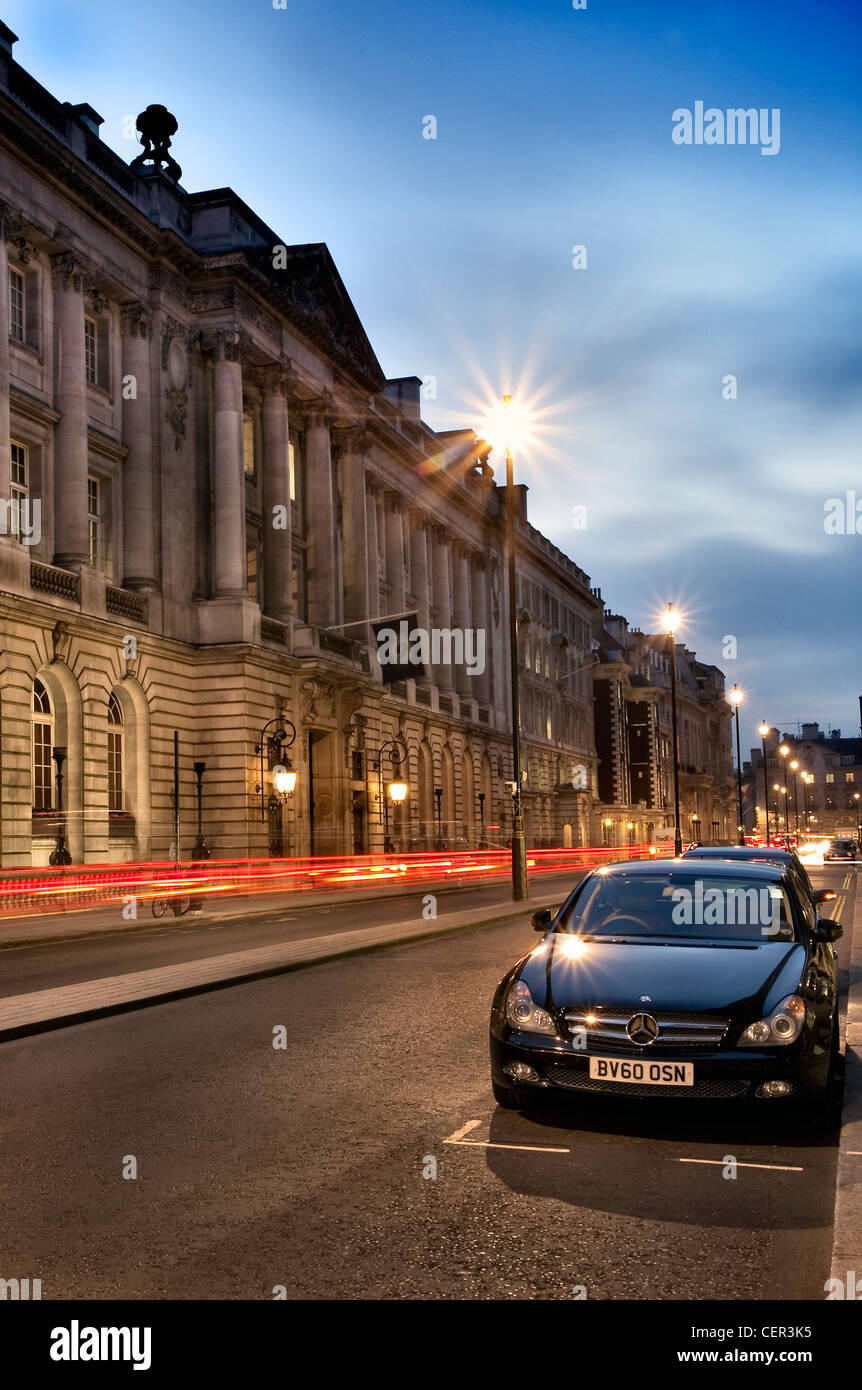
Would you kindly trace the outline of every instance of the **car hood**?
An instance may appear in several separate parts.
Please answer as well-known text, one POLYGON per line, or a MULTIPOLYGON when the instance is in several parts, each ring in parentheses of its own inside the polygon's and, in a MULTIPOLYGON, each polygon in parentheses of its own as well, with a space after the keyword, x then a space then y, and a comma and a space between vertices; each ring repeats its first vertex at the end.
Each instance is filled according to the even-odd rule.
POLYGON ((569 948, 572 936, 564 933, 551 933, 524 961, 519 976, 528 984, 535 1003, 544 1008, 606 1008, 612 1005, 639 1007, 645 994, 654 1010, 733 1013, 747 1004, 771 1008, 798 987, 806 966, 806 952, 802 943, 746 943, 740 946, 672 943, 668 945, 586 940, 582 950, 573 955, 569 948))

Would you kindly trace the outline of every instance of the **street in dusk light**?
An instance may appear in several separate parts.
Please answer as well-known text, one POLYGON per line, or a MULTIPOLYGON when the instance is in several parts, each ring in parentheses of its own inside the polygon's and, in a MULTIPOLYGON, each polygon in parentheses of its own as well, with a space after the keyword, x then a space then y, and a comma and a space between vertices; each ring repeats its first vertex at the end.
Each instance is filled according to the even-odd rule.
POLYGON ((862 1298, 861 982, 862 679, 859 658, 858 194, 851 180, 861 22, 852 13, 622 4, 353 6, 273 1, 7 2, 0 20, 0 615, 0 1061, 3 1088, 1 1285, 15 1348, 32 1367, 110 1362, 151 1375, 183 1365, 247 1373, 248 1346, 270 1355, 284 1336, 252 1304, 563 1301, 595 1347, 626 1325, 625 1370, 650 1333, 650 1373, 687 1361, 828 1364, 848 1330, 836 1305, 862 1298))

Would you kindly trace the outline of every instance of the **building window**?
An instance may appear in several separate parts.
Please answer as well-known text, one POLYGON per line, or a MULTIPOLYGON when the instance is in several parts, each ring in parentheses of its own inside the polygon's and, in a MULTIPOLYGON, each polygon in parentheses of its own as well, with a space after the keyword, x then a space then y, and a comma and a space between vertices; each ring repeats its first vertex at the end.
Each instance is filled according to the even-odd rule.
POLYGON ((125 810, 123 788, 123 724, 122 713, 116 697, 111 693, 108 705, 108 811, 121 813, 125 810))
POLYGON ((291 503, 295 503, 297 499, 296 482, 296 451, 294 443, 290 442, 288 448, 289 474, 289 494, 291 503))
POLYGON ((102 539, 101 492, 101 484, 99 479, 91 476, 88 479, 88 525, 89 547, 89 563, 96 568, 100 567, 102 539))
POLYGON ((84 322, 84 339, 86 382, 91 385, 96 385, 98 381, 98 359, 97 328, 96 321, 86 316, 84 322))
POLYGON ((50 811, 52 807, 52 770, 53 714, 49 695, 41 682, 36 678, 33 688, 32 763, 33 811, 50 811))
POLYGON ((257 469, 256 436, 255 420, 253 414, 246 412, 243 417, 243 456, 245 476, 250 479, 256 478, 257 469))
POLYGON ((854 783, 855 779, 854 772, 846 772, 845 775, 845 783, 854 783))
POLYGON ((250 598, 256 602, 260 602, 259 583, 259 558, 257 545, 247 545, 246 555, 247 590, 250 598))
POLYGON ((825 774, 825 779, 826 783, 834 783, 835 779, 834 773, 830 772, 825 774))
POLYGON ((29 451, 28 446, 12 439, 10 443, 11 469, 11 478, 10 499, 12 503, 10 521, 8 533, 20 542, 22 538, 22 509, 29 497, 29 451))
POLYGON ((23 342, 25 338, 25 279, 22 273, 10 267, 9 274, 10 318, 10 339, 19 342, 23 342))

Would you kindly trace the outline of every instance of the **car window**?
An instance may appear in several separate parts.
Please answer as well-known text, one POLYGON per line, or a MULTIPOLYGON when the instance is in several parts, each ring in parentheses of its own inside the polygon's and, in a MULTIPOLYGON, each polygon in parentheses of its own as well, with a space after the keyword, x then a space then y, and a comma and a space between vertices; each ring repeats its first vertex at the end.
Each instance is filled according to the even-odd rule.
POLYGON ((789 896, 779 881, 753 880, 727 872, 715 873, 703 860, 700 866, 684 874, 677 871, 663 875, 598 874, 584 883, 583 891, 561 912, 557 929, 585 936, 620 936, 649 939, 717 939, 754 942, 795 940, 795 932, 789 896))

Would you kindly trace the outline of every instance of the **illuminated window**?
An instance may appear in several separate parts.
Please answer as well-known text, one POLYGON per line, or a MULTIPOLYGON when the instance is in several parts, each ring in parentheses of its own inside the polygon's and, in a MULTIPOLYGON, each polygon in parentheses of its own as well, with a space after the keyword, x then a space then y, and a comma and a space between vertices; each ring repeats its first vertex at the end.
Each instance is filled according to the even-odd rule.
POLYGON ((111 694, 108 705, 108 808, 110 812, 123 812, 125 808, 123 790, 123 722, 121 709, 115 696, 111 694))
POLYGON ((88 384, 95 385, 98 381, 98 361, 97 326, 93 319, 86 317, 84 321, 84 339, 86 380, 88 384))
POLYGON ((29 449, 25 444, 12 440, 10 444, 11 478, 10 496, 12 504, 8 532, 18 541, 22 541, 22 528, 21 515, 22 505, 26 503, 29 497, 29 449))
POLYGON ((256 433, 254 417, 249 413, 245 413, 243 417, 243 450, 244 470, 246 477, 251 478, 256 477, 256 433))
POLYGON ((259 601, 259 562, 258 549, 256 545, 247 546, 246 555, 247 587, 249 597, 255 601, 259 601))
POLYGON ((295 445, 291 441, 288 448, 289 472, 289 490, 290 500, 293 504, 296 500, 296 456, 295 445))
POLYGON ((24 342, 25 308, 25 278, 17 269, 9 268, 10 321, 10 338, 19 342, 24 342))
POLYGON ((41 682, 36 678, 33 685, 32 763, 33 811, 48 811, 52 809, 52 769, 53 713, 49 695, 41 682))
POLYGON ((826 783, 834 783, 835 779, 834 773, 830 772, 825 774, 825 779, 826 783))
POLYGON ((845 783, 852 783, 856 780, 853 772, 845 772, 845 783))

